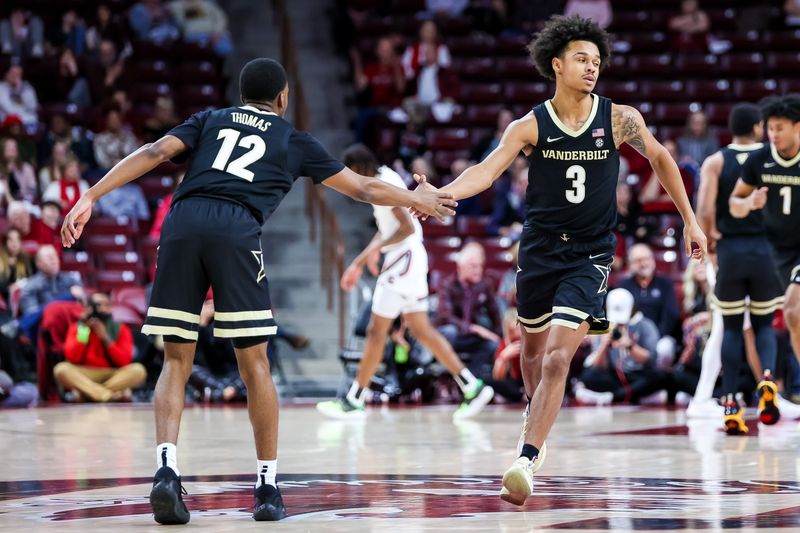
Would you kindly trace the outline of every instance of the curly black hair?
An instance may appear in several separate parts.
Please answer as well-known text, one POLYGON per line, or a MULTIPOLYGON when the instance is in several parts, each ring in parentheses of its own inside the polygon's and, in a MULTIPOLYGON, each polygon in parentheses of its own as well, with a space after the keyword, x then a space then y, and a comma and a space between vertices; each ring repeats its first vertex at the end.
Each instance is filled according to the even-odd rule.
POLYGON ((783 96, 776 95, 767 97, 760 101, 759 103, 764 121, 766 121, 770 118, 786 118, 795 123, 800 121, 800 95, 796 94, 781 95, 783 96))
POLYGON ((555 73, 552 67, 552 58, 561 56, 571 41, 582 40, 594 43, 599 49, 601 60, 600 68, 603 69, 611 55, 609 36, 607 32, 591 19, 575 16, 555 15, 548 20, 544 27, 527 47, 534 64, 541 75, 549 79, 555 79, 555 73))

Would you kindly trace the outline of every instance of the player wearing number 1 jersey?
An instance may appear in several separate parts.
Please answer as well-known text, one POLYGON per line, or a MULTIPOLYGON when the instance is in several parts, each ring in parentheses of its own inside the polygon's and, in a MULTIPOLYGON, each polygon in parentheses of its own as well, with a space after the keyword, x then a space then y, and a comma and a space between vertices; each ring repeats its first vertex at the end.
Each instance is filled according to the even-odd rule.
POLYGON ((442 190, 458 198, 470 197, 490 187, 522 150, 530 161, 529 185, 526 197, 527 212, 520 244, 517 284, 518 313, 523 335, 522 368, 529 403, 520 457, 503 476, 502 499, 521 505, 533 490, 533 474, 541 465, 544 443, 561 407, 570 360, 589 329, 601 329, 604 321, 603 307, 615 241, 612 231, 617 219, 615 194, 618 171, 618 147, 625 141, 650 160, 656 174, 683 216, 687 255, 702 259, 707 242, 695 219, 676 165, 665 148, 652 137, 639 112, 630 107, 617 105, 593 92, 599 74, 610 56, 608 35, 593 21, 579 17, 552 17, 529 48, 539 73, 556 81, 555 96, 508 126, 497 148, 483 162, 468 169, 442 190), (699 247, 692 252, 692 242, 699 247))
POLYGON ((203 300, 210 285, 215 295, 214 336, 232 339, 240 372, 247 388, 248 406, 257 451, 254 520, 278 520, 287 515, 276 483, 278 406, 266 356, 266 341, 275 331, 260 241, 261 227, 300 176, 307 176, 358 200, 373 204, 412 207, 438 217, 455 213, 447 207, 456 204, 443 193, 412 193, 374 178, 358 175, 330 156, 314 137, 296 130, 283 117, 288 105, 288 84, 283 67, 277 61, 261 58, 246 64, 240 75, 241 106, 198 113, 153 144, 145 145, 122 161, 84 195, 65 218, 61 238, 67 248, 76 242, 89 218, 96 199, 151 170, 167 159, 191 157, 185 177, 175 194, 161 234, 156 277, 143 333, 164 336, 165 361, 155 392, 157 470, 149 497, 156 522, 164 524, 187 523, 190 515, 181 497, 182 488, 176 458, 176 445, 186 383, 191 372, 203 300))

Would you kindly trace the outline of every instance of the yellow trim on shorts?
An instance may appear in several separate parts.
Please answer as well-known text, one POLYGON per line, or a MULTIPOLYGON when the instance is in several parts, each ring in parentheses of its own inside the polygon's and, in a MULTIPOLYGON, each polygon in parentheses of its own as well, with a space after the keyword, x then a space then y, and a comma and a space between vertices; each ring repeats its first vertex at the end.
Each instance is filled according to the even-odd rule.
POLYGON ((215 312, 214 317, 215 320, 228 322, 243 321, 268 320, 273 318, 273 314, 271 310, 264 310, 260 311, 251 311, 229 312, 215 312))
POLYGON ((584 320, 589 317, 589 313, 584 312, 570 307, 560 306, 553 306, 553 313, 558 313, 567 314, 584 320))
POLYGON ((533 319, 529 319, 518 316, 518 320, 522 323, 527 324, 537 324, 551 317, 553 313, 552 312, 546 313, 537 318, 533 319))
POLYGON ((251 337, 277 334, 277 326, 269 326, 267 327, 239 328, 216 328, 215 326, 213 333, 215 337, 226 338, 251 337))
POLYGON ((771 300, 765 301, 751 301, 750 304, 751 309, 753 308, 762 309, 770 307, 774 307, 782 305, 784 302, 784 296, 782 295, 771 300))
POLYGON ((177 310, 174 310, 156 307, 152 306, 148 308, 147 315, 153 317, 177 320, 193 324, 199 324, 200 320, 200 315, 177 310))
POLYGON ((171 335, 194 341, 198 340, 198 332, 189 330, 182 328, 173 326, 151 325, 146 324, 142 328, 141 332, 146 335, 171 335))
POLYGON ((551 325, 557 325, 565 327, 573 330, 577 330, 581 323, 577 323, 561 319, 554 319, 551 321, 551 325))

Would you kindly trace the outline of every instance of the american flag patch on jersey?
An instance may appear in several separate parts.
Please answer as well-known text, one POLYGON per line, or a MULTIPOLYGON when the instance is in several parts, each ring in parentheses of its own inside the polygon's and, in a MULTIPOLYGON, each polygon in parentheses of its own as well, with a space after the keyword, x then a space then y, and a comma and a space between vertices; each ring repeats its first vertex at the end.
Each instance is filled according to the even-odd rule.
POLYGON ((604 132, 604 128, 596 128, 592 130, 592 136, 593 138, 598 137, 604 137, 605 133, 604 132))

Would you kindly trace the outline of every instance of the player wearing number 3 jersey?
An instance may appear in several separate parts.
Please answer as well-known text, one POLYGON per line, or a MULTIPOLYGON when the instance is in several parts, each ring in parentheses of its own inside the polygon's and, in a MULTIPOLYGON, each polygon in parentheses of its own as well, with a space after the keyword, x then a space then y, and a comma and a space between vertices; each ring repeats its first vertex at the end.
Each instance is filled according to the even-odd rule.
POLYGON ((191 372, 203 301, 210 285, 215 294, 214 336, 232 339, 240 372, 247 389, 249 415, 254 432, 257 455, 254 520, 279 520, 287 514, 275 481, 276 470, 278 406, 266 356, 266 341, 277 330, 271 310, 261 242, 261 228, 299 176, 307 176, 353 198, 371 204, 412 207, 438 217, 454 213, 447 194, 428 191, 418 194, 357 174, 336 160, 309 134, 297 131, 283 117, 288 105, 288 87, 285 70, 277 61, 261 58, 246 64, 240 75, 241 106, 200 112, 153 144, 145 145, 124 159, 82 197, 66 217, 62 229, 62 241, 67 248, 76 242, 90 217, 93 203, 105 194, 146 173, 167 159, 189 159, 188 169, 163 224, 155 280, 143 333, 164 336, 165 361, 155 392, 157 469, 150 498, 155 520, 163 524, 188 523, 190 515, 183 501, 176 446, 186 382, 191 372))
POLYGON ((649 159, 656 174, 683 216, 687 255, 702 259, 707 241, 696 221, 676 165, 665 148, 652 137, 639 112, 592 93, 599 74, 610 56, 608 35, 593 21, 579 17, 552 17, 529 48, 539 73, 556 81, 556 95, 509 125, 495 150, 480 164, 472 166, 441 191, 452 193, 455 199, 470 197, 490 187, 522 150, 530 161, 529 184, 526 196, 527 212, 520 244, 517 284, 518 313, 522 332, 522 369, 529 401, 520 457, 503 476, 502 499, 521 505, 532 492, 534 472, 542 465, 544 443, 561 407, 570 361, 587 332, 609 327, 604 319, 604 302, 615 243, 612 231, 617 217, 615 194, 619 162, 618 146, 626 142, 649 159))

